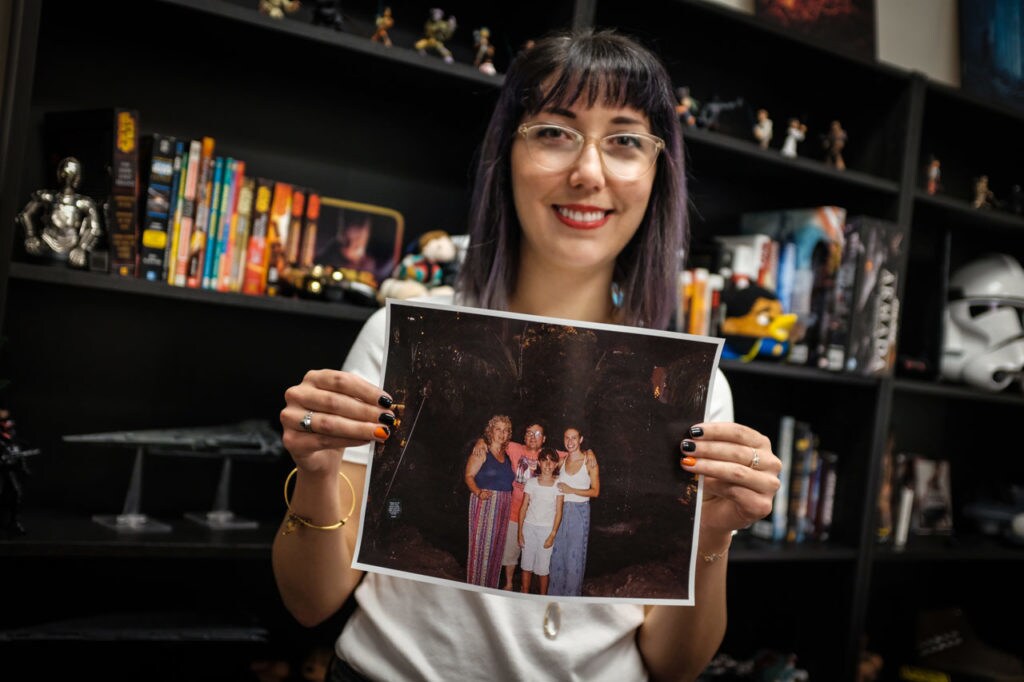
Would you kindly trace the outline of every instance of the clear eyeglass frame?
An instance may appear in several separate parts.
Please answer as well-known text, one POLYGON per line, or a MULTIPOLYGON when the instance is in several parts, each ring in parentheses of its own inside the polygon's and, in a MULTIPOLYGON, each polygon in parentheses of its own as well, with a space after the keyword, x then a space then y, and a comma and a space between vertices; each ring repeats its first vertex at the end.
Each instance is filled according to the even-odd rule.
POLYGON ((640 132, 626 132, 614 133, 598 138, 590 138, 580 131, 570 127, 552 123, 521 124, 516 131, 523 139, 528 154, 533 162, 542 168, 553 171, 563 171, 569 168, 579 160, 588 142, 594 142, 603 166, 610 174, 625 180, 636 180, 647 174, 654 166, 660 153, 666 147, 663 139, 652 134, 640 132), (615 170, 616 162, 609 163, 609 158, 603 146, 607 141, 624 137, 639 138, 654 144, 654 149, 642 171, 623 173, 615 170), (579 148, 572 154, 566 154, 564 163, 553 164, 538 158, 538 153, 531 143, 530 132, 540 129, 556 129, 566 133, 575 140, 579 148))

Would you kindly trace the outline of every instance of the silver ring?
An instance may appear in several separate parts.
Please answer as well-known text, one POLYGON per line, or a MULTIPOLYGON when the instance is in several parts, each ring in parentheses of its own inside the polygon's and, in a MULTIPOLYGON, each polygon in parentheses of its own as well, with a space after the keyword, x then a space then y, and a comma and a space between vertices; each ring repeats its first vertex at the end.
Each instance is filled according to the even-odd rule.
POLYGON ((759 454, 756 449, 752 449, 752 458, 749 464, 749 468, 756 470, 759 468, 759 464, 760 460, 759 454))
POLYGON ((314 412, 311 410, 306 412, 300 423, 303 430, 307 433, 314 433, 311 423, 314 412))

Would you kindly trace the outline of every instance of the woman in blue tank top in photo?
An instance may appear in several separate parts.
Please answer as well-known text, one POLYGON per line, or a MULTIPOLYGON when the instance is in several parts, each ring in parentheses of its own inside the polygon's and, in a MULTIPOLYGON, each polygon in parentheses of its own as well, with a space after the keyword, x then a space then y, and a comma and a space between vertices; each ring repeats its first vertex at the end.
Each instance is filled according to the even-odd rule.
POLYGON ((512 487, 514 472, 506 449, 511 437, 511 421, 507 415, 495 415, 489 421, 482 437, 488 446, 486 452, 481 454, 471 453, 467 460, 465 475, 466 484, 471 493, 468 520, 467 583, 489 587, 498 587, 511 508, 512 487))

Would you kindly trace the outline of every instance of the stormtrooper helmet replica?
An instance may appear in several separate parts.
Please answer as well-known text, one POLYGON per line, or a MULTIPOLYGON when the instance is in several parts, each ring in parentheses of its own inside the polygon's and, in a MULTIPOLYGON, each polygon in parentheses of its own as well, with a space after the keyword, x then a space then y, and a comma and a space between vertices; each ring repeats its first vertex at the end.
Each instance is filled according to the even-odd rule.
POLYGON ((987 391, 1000 392, 1015 381, 1020 382, 1024 369, 1024 326, 1021 321, 1024 310, 1024 268, 1013 258, 1005 254, 992 254, 970 262, 955 271, 950 280, 949 300, 945 309, 943 354, 941 364, 941 374, 944 379, 965 383, 987 391))

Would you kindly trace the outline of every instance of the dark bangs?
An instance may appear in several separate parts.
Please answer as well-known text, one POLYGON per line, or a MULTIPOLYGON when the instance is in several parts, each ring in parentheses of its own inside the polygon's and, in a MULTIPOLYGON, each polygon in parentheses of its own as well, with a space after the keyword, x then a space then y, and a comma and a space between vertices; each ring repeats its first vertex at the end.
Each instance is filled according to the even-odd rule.
POLYGON ((536 83, 523 93, 522 106, 526 115, 532 115, 544 110, 554 108, 568 109, 581 99, 585 107, 590 108, 598 104, 611 107, 631 107, 646 114, 655 126, 655 112, 665 111, 666 103, 666 83, 651 77, 662 69, 660 64, 610 32, 596 32, 583 39, 553 41, 545 47, 550 54, 531 55, 528 61, 541 68, 548 67, 548 74, 534 73, 535 78, 526 77, 526 82, 536 83))

